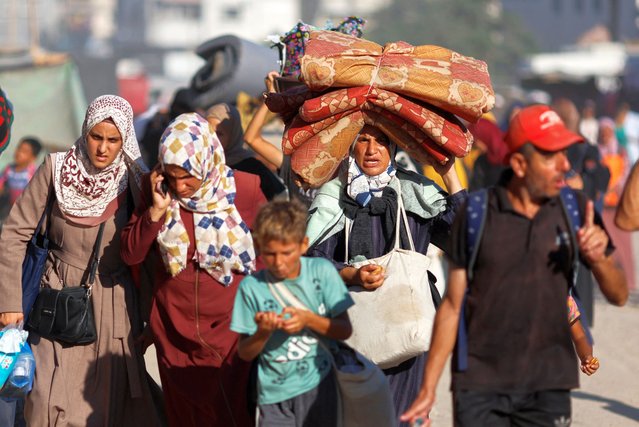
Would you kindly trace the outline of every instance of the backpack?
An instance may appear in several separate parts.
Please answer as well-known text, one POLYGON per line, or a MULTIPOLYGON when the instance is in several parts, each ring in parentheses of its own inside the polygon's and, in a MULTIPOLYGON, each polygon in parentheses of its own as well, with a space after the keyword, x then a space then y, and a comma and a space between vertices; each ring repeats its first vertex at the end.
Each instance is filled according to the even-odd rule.
MULTIPOLYGON (((469 194, 466 210, 467 218, 467 227, 466 231, 467 245, 466 251, 467 255, 467 289, 461 306, 457 337, 456 353, 457 359, 457 371, 462 372, 467 369, 467 355, 468 351, 467 338, 467 329, 465 319, 465 310, 467 297, 469 293, 474 271, 474 265, 476 260, 485 223, 488 200, 488 189, 481 189, 469 194)), ((578 271, 580 262, 576 235, 582 224, 581 216, 575 191, 569 187, 563 187, 560 192, 560 199, 564 216, 569 226, 570 241, 574 251, 572 263, 572 274, 569 292, 576 302, 582 317, 585 317, 576 288, 578 271)), ((588 321, 583 321, 582 324, 589 341, 593 343, 592 335, 587 325, 588 321)))

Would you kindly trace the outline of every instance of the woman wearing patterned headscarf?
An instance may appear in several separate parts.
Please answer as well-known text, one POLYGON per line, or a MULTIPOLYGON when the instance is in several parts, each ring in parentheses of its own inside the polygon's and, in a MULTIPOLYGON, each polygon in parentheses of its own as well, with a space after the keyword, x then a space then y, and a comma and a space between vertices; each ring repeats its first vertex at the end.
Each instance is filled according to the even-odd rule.
POLYGON ((68 151, 48 156, 12 209, 0 235, 0 293, 3 297, 0 303, 0 322, 3 326, 22 320, 21 268, 26 247, 45 209, 50 209, 47 222, 50 253, 46 264, 42 285, 59 289, 64 284, 74 286, 82 283, 97 237, 99 225, 104 224, 103 236, 98 253, 101 257, 91 296, 97 332, 97 341, 87 345, 66 345, 41 337, 34 331, 30 332, 30 341, 36 362, 37 372, 33 388, 26 400, 25 417, 29 425, 40 426, 72 425, 95 426, 124 426, 159 425, 146 377, 144 361, 134 342, 141 331, 134 294, 134 286, 128 269, 119 257, 120 233, 133 209, 134 196, 139 194, 142 174, 147 170, 141 161, 134 131, 132 110, 128 102, 118 96, 106 95, 95 99, 88 107, 82 129, 82 135, 68 151))
POLYGON ((150 323, 153 341, 156 347, 169 424, 173 426, 251 426, 246 397, 249 366, 236 355, 238 336, 228 329, 237 287, 243 276, 255 270, 255 258, 250 227, 260 205, 267 202, 259 187, 259 177, 230 169, 226 164, 224 150, 206 120, 194 112, 178 116, 165 130, 160 143, 159 165, 150 175, 145 188, 146 205, 138 209, 123 232, 122 258, 131 265, 143 262, 149 253, 159 253, 163 267, 156 267, 150 323))
MULTIPOLYGON (((448 196, 441 188, 423 176, 398 168, 394 159, 394 146, 385 134, 375 127, 366 124, 354 143, 346 163, 347 171, 321 187, 311 206, 307 230, 310 243, 307 255, 325 257, 333 262, 347 286, 360 286, 371 292, 385 284, 384 271, 380 271, 375 264, 364 265, 358 268, 351 266, 350 262, 369 260, 389 253, 394 247, 399 195, 401 195, 414 245, 415 251, 426 254, 430 242, 443 249, 457 208, 466 199, 466 193, 462 188, 451 161, 446 167, 434 165, 452 196, 448 196), (349 262, 345 262, 345 249, 347 240, 349 262), (346 218, 352 223, 350 230, 346 230, 346 218)), ((384 371, 389 381, 397 414, 403 414, 418 393, 427 355, 421 354, 384 371)), ((410 245, 406 231, 403 226, 400 230, 400 247, 407 250, 410 245)), ((354 331, 359 327, 352 318, 354 331)))

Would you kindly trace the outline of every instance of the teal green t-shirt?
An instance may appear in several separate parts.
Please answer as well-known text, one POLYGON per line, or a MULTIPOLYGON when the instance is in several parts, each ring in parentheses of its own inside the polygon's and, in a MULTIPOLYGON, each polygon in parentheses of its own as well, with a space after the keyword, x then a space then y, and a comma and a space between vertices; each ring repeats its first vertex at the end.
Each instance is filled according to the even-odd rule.
MULTIPOLYGON (((258 404, 270 404, 285 401, 315 388, 331 369, 331 357, 318 343, 316 338, 304 330, 292 335, 277 329, 270 337, 258 359, 258 404)), ((354 303, 334 266, 326 259, 301 257, 301 273, 296 279, 288 279, 283 282, 292 293, 313 312, 324 317, 333 318, 346 311, 354 303)), ((242 280, 236 296, 230 329, 241 334, 252 335, 258 330, 254 318, 256 313, 269 311, 279 313, 285 308, 280 305, 270 291, 266 279, 266 271, 263 270, 242 280)))

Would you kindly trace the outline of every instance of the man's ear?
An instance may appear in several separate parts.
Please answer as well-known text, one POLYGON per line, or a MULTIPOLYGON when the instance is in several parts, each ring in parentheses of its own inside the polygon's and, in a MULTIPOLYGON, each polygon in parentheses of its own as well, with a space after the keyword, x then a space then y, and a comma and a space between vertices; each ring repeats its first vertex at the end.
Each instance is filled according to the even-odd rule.
POLYGON ((516 152, 510 156, 509 162, 514 174, 518 178, 524 178, 526 174, 527 170, 527 161, 525 157, 522 153, 516 152))
POLYGON ((301 243, 301 245, 302 253, 305 254, 309 247, 309 241, 308 236, 305 236, 301 243))

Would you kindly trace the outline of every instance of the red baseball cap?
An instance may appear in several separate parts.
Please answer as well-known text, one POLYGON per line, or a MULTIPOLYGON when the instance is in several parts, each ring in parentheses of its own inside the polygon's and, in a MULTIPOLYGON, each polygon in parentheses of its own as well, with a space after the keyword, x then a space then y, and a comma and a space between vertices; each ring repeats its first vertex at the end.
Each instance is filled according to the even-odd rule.
POLYGON ((575 143, 583 142, 584 138, 578 134, 568 130, 559 115, 547 105, 533 105, 522 109, 510 120, 509 127, 505 139, 511 153, 515 152, 528 141, 537 148, 547 151, 553 152, 562 150, 575 143))

